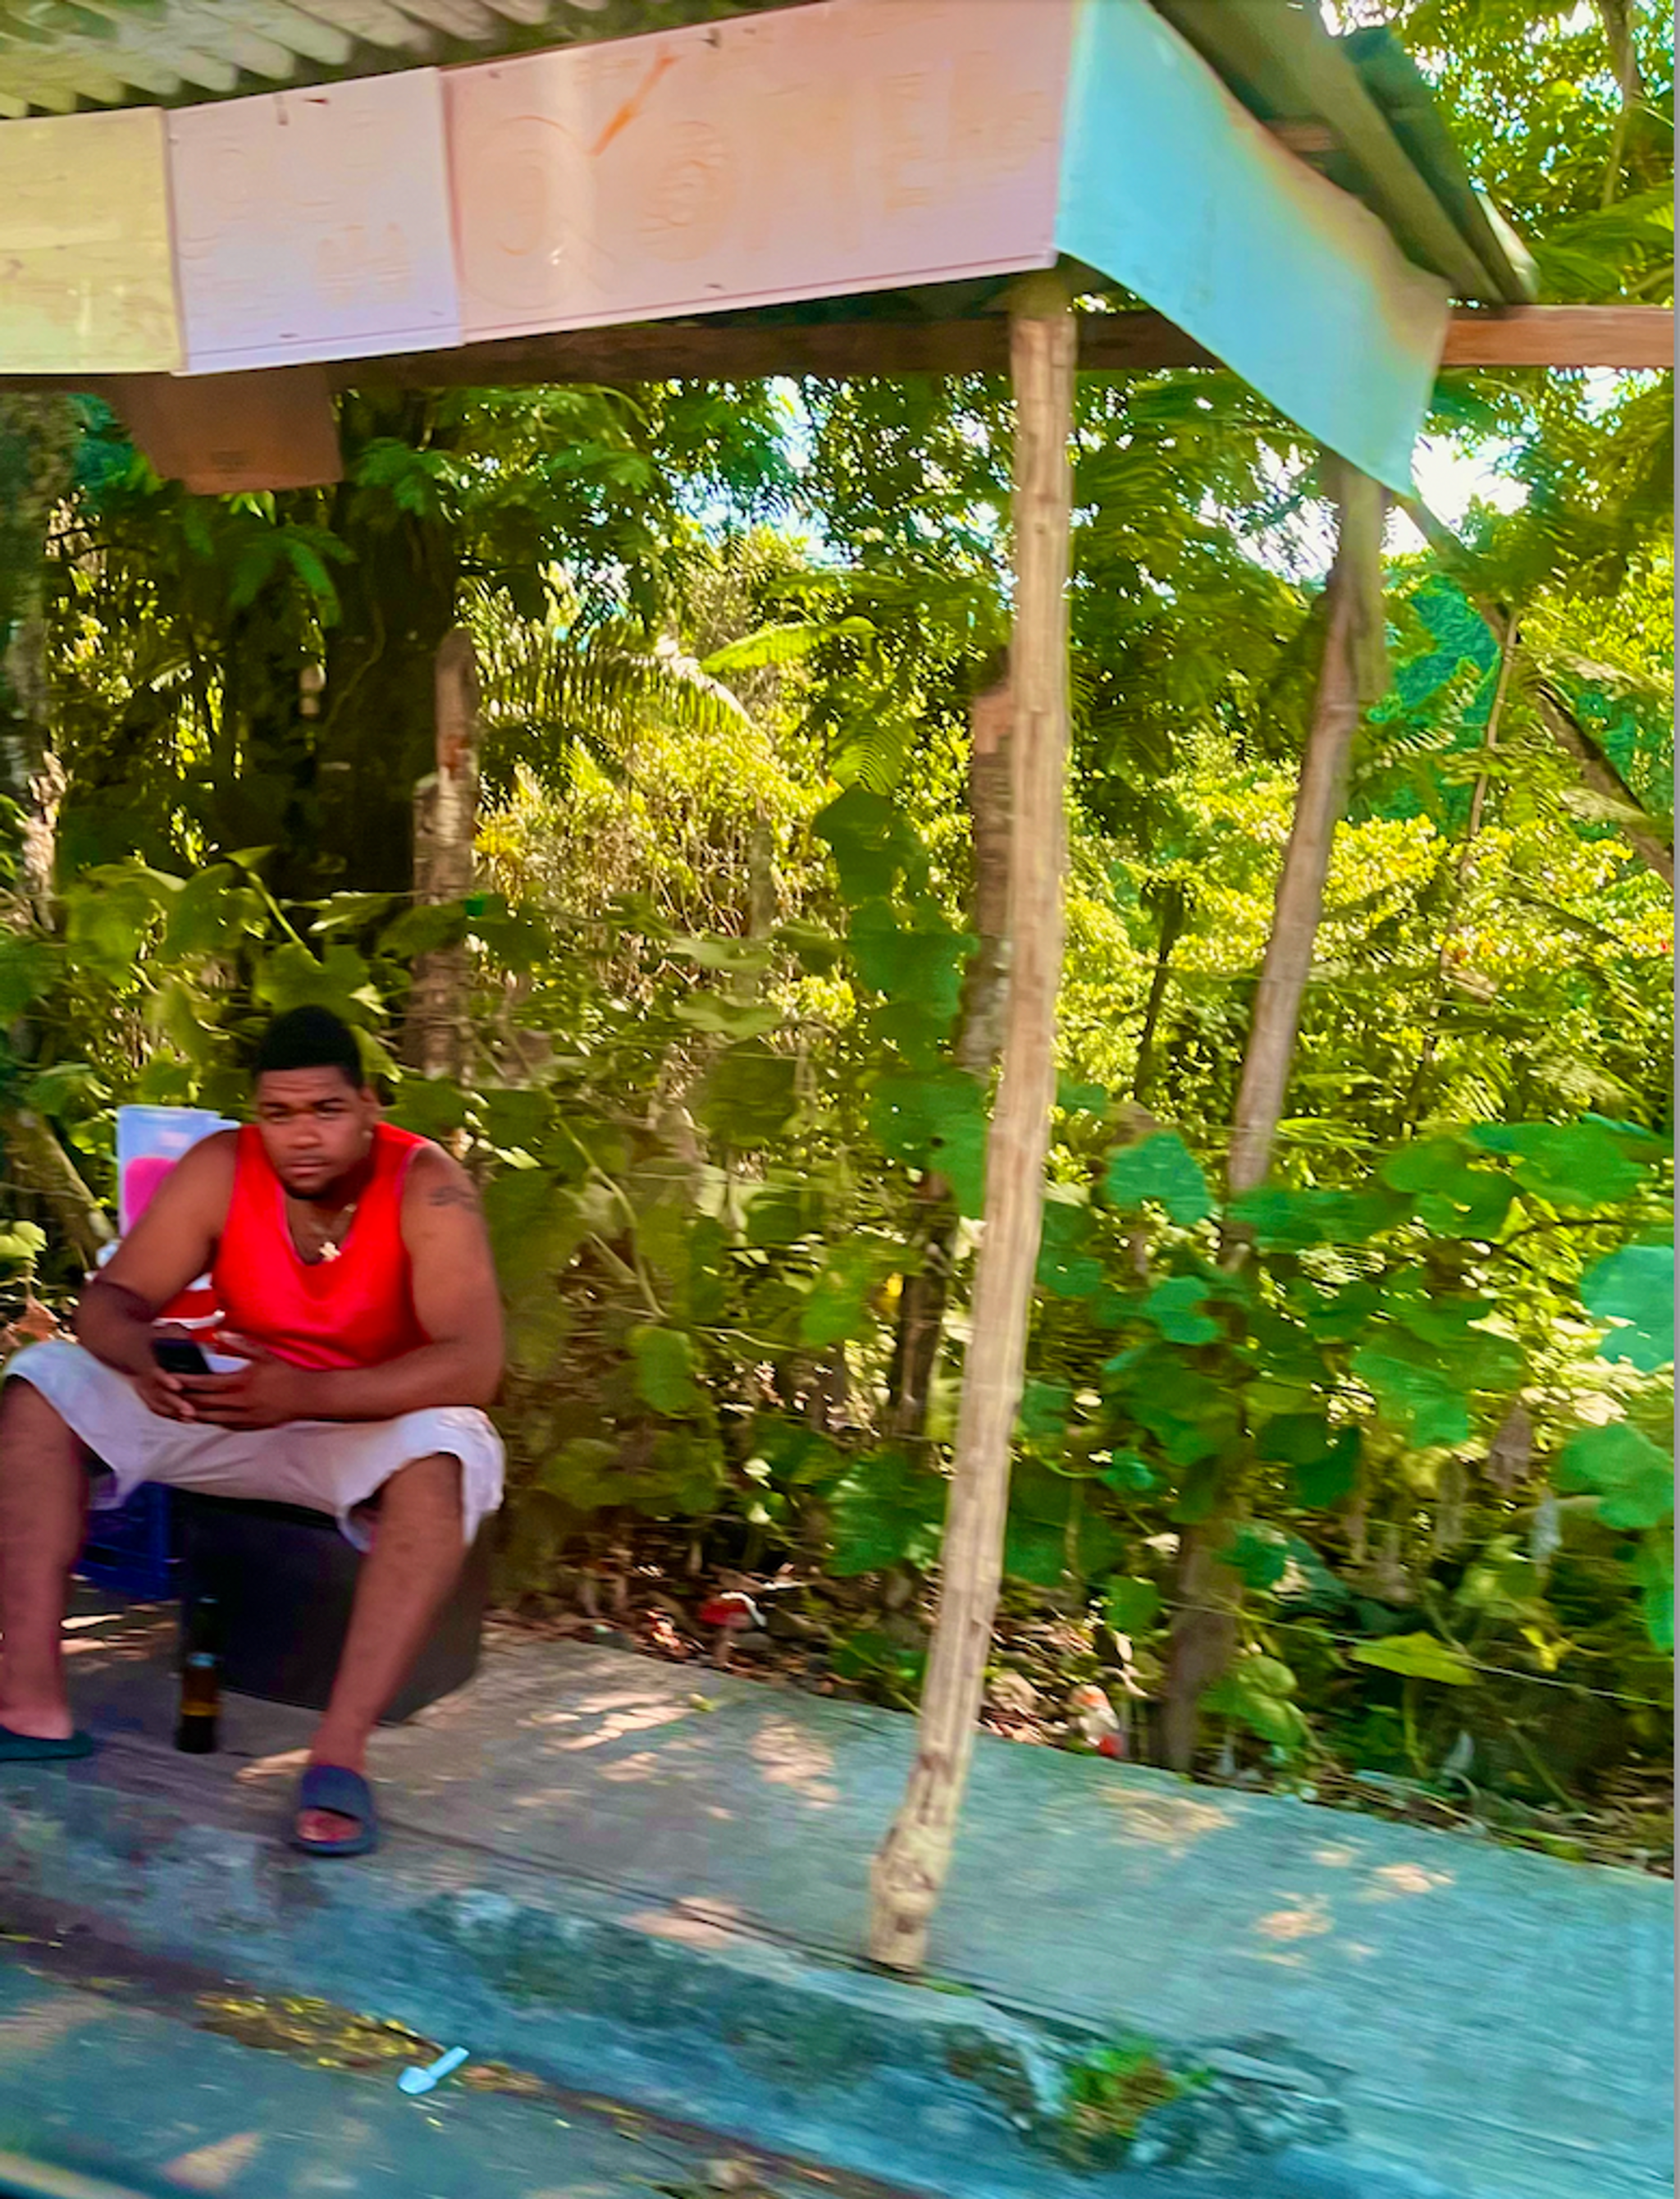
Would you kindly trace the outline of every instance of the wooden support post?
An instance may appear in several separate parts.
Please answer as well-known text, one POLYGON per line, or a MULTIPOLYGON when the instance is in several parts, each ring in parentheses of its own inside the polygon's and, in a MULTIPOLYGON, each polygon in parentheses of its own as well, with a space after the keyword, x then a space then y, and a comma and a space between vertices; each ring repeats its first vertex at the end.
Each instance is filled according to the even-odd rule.
POLYGON ((1334 832, 1345 808, 1349 755, 1363 699, 1375 699, 1381 648, 1381 550, 1386 503, 1378 484, 1339 464, 1340 540, 1332 575, 1322 660, 1292 823, 1244 1060, 1228 1169, 1228 1187, 1232 1197, 1258 1187, 1265 1178, 1293 1062, 1299 1016, 1319 926, 1334 832))
MULTIPOLYGON (((436 772, 419 782, 415 790, 414 872, 416 903, 442 904, 465 899, 473 884, 481 735, 479 682, 472 643, 467 633, 456 628, 445 635, 436 653, 436 772)), ((467 948, 460 944, 428 949, 416 956, 405 1034, 405 1053, 410 1065, 428 1076, 462 1076, 471 1058, 468 1000, 470 977, 467 948)))
POLYGON ((873 1866, 869 1949, 877 1962, 914 1969, 925 1961, 928 1926, 948 1869, 972 1753, 1001 1575, 1013 1428, 1020 1398, 1027 1325, 1041 1227, 1043 1169, 1055 1089, 1055 1012, 1061 966, 1066 857, 1065 778, 1068 724, 1068 583, 1071 492, 1069 454, 1076 369, 1075 333, 1064 287, 1049 275, 1023 283, 1012 302, 1011 357, 1016 395, 1014 511, 1017 585, 1011 662, 1014 712, 1009 878, 1010 965, 1000 1087, 988 1141, 985 1214, 942 1557, 941 1591, 919 1722, 917 1754, 901 1808, 873 1866))
MULTIPOLYGON (((1268 1172, 1293 1060, 1300 1012, 1312 963, 1334 831, 1345 808, 1350 751, 1363 700, 1375 699, 1385 681, 1381 559, 1386 500, 1378 483, 1335 461, 1340 519, 1337 555, 1328 586, 1322 659, 1288 840, 1245 1053, 1226 1176, 1232 1198, 1260 1186, 1268 1172)), ((1234 1649, 1239 1584, 1220 1559, 1232 1535, 1229 1491, 1210 1516, 1186 1530, 1181 1542, 1177 1584, 1179 1605, 1171 1629, 1162 1716, 1162 1753, 1170 1769, 1191 1770, 1198 1742, 1200 1695, 1225 1670, 1234 1649)), ((1244 1233, 1233 1228, 1226 1238, 1226 1261, 1233 1264, 1245 1257, 1244 1233)))

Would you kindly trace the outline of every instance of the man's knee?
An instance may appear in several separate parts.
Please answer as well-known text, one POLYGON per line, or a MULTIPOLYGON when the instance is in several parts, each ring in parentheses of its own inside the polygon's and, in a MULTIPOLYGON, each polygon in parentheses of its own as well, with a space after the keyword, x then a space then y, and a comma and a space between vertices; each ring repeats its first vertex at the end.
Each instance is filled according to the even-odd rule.
POLYGON ((7 1379, 0 1387, 0 1448, 21 1439, 34 1444, 56 1441, 63 1445, 76 1442, 68 1426, 56 1408, 30 1382, 26 1374, 20 1374, 7 1379))
POLYGON ((462 1465, 456 1455, 439 1453, 409 1461, 392 1475, 382 1489, 381 1511, 387 1515, 394 1510, 413 1517, 446 1517, 458 1525, 463 1513, 462 1465))

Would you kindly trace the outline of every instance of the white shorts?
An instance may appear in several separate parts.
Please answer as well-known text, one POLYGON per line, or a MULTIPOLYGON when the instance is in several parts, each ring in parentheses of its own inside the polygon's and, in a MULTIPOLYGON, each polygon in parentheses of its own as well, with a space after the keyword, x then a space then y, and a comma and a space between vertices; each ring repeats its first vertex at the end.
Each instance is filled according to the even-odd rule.
POLYGON ((70 1341, 52 1341, 28 1346, 6 1363, 3 1379, 22 1379, 47 1400, 105 1470, 91 1499, 97 1509, 119 1504, 142 1483, 154 1482, 220 1496, 282 1502, 334 1515, 347 1540, 364 1549, 370 1540, 368 1517, 356 1517, 391 1476, 410 1461, 434 1455, 454 1455, 462 1466, 464 1536, 468 1545, 502 1500, 503 1446, 484 1412, 451 1406, 415 1411, 381 1422, 298 1421, 264 1430, 227 1430, 182 1423, 154 1414, 142 1404, 132 1381, 70 1341))

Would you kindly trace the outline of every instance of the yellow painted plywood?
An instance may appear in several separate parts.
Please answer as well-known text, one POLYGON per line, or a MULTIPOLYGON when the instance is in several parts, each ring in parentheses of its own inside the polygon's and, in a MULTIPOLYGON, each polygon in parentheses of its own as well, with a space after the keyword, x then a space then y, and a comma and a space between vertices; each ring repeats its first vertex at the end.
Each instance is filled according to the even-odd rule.
POLYGON ((164 126, 158 109, 0 123, 0 372, 43 374, 174 370, 182 359, 171 251, 164 126))

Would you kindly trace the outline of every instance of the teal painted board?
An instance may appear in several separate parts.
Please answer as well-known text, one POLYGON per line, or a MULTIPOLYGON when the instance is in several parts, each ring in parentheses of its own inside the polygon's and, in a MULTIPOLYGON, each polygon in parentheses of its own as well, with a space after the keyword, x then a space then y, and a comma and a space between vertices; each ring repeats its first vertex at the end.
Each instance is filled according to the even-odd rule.
POLYGON ((1407 261, 1377 218, 1285 150, 1230 95, 1200 57, 1144 0, 1080 0, 1069 89, 1056 236, 1061 250, 1125 286, 1189 332, 1310 434, 1364 471, 1398 490, 1410 485, 1412 452, 1445 339, 1450 300, 1446 284, 1407 261))

